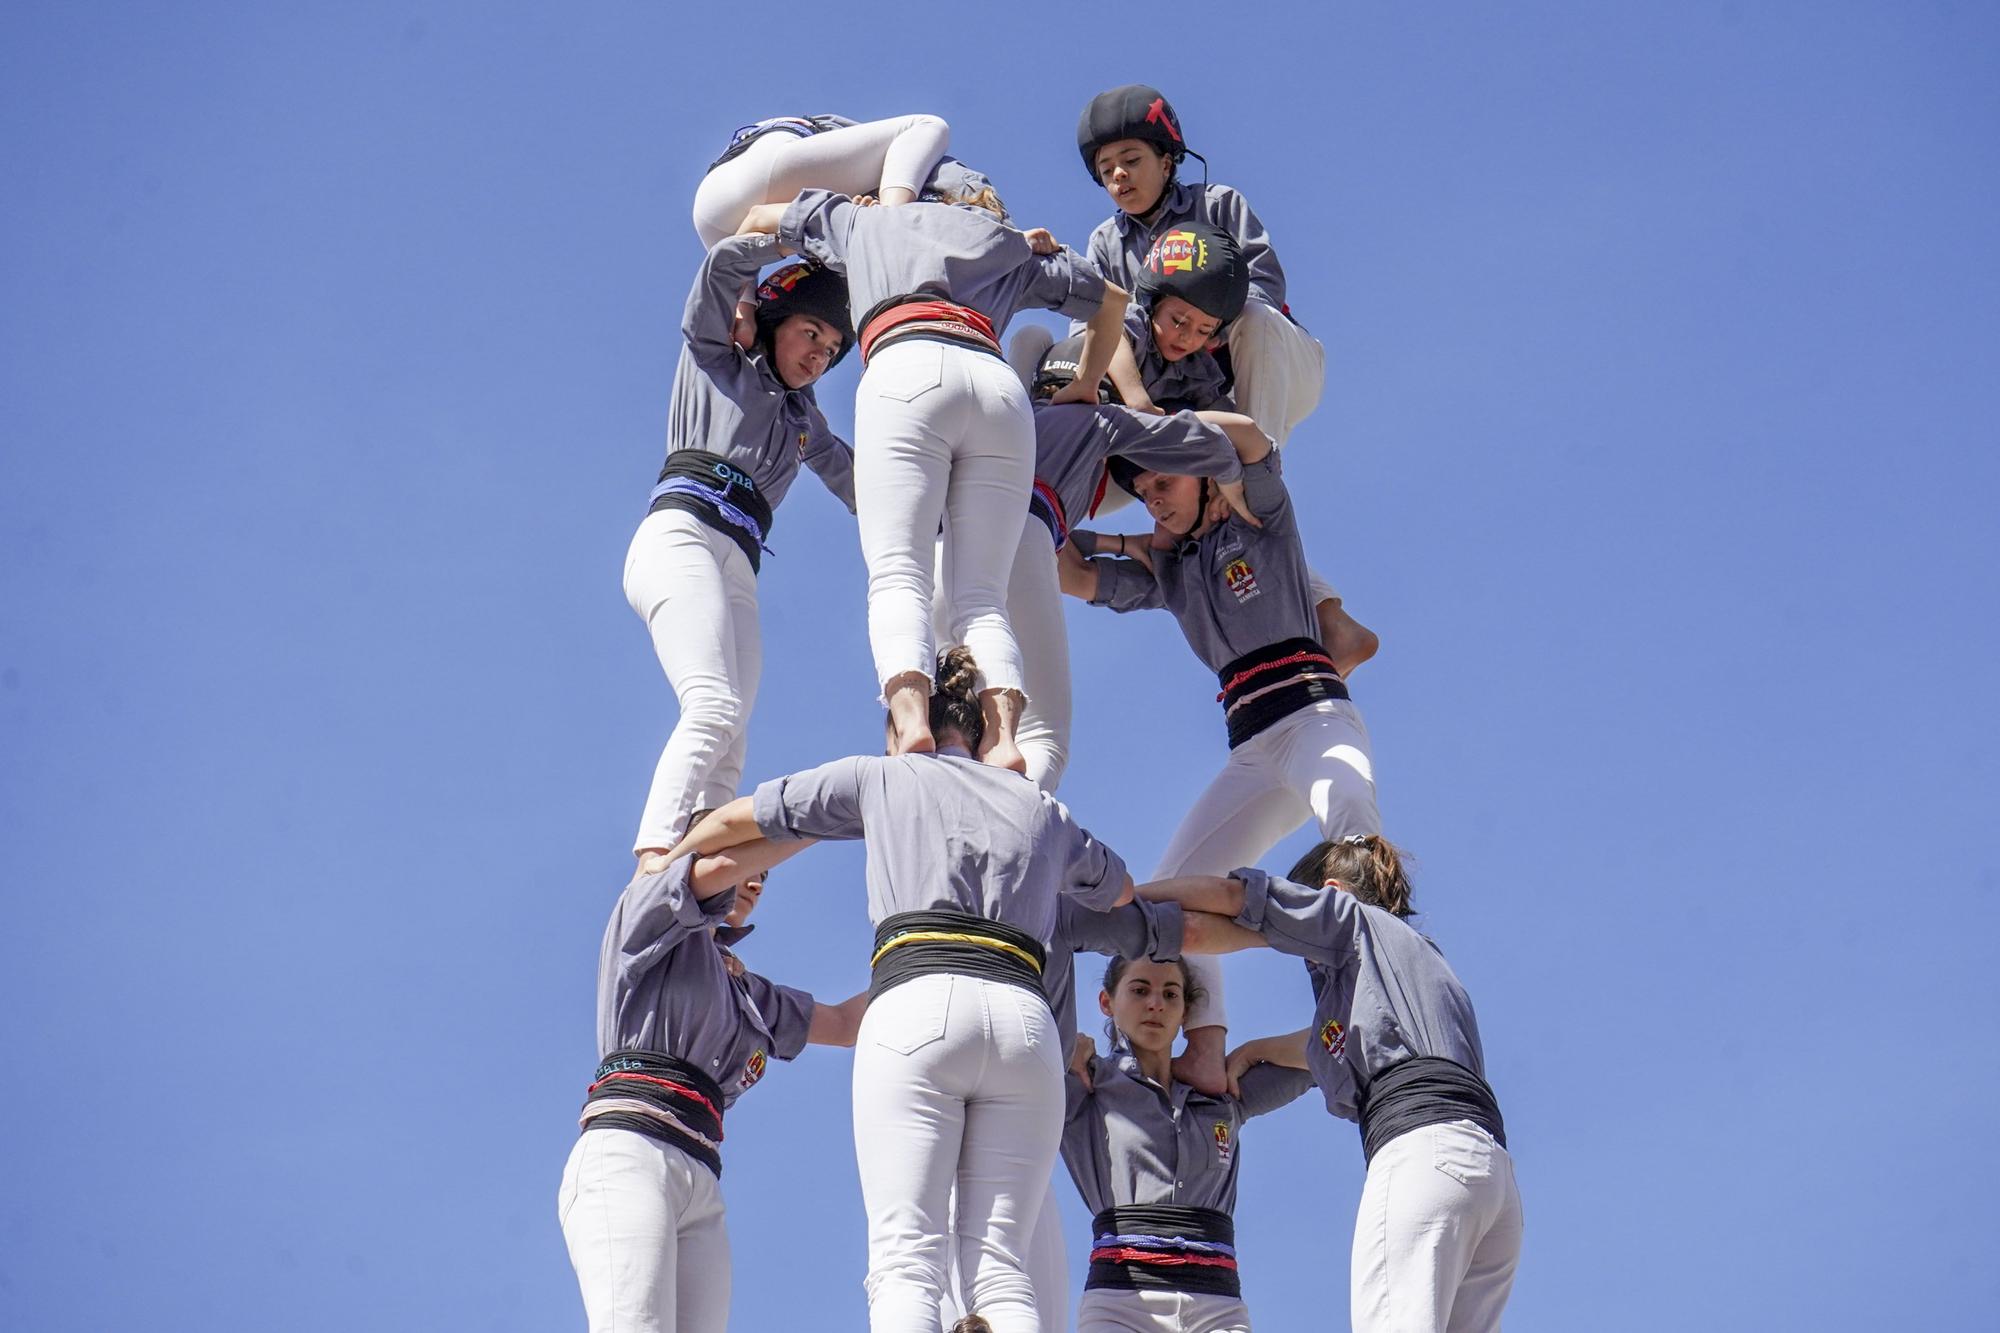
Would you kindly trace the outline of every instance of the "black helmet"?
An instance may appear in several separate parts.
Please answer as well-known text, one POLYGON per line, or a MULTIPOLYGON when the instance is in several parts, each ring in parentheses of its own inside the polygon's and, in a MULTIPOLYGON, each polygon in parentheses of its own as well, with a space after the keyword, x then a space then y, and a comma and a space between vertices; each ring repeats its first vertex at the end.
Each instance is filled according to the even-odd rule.
POLYGON ((1078 145, 1086 170, 1095 184, 1099 180, 1095 162, 1098 151, 1107 144, 1126 139, 1137 139, 1157 146, 1178 164, 1188 152, 1175 111, 1159 91, 1148 85, 1132 84, 1110 90, 1094 97, 1085 109, 1078 124, 1078 145))
POLYGON ((755 318, 759 341, 766 345, 767 355, 777 326, 791 314, 806 314, 825 321, 838 331, 842 340, 838 353, 829 361, 829 370, 848 354, 854 342, 848 299, 848 287, 844 275, 811 261, 797 260, 772 271, 757 287, 755 318))
MULTIPOLYGON (((1081 352, 1084 335, 1079 333, 1054 343, 1043 356, 1031 387, 1032 396, 1038 400, 1047 398, 1075 380, 1081 363, 1081 352)), ((1103 403, 1121 402, 1108 377, 1099 381, 1098 402, 1103 403)))
POLYGON ((1249 292, 1249 271, 1235 239, 1228 233, 1194 220, 1175 224, 1160 235, 1144 259, 1136 284, 1148 306, 1161 295, 1177 296, 1203 312, 1225 323, 1239 315, 1249 292))

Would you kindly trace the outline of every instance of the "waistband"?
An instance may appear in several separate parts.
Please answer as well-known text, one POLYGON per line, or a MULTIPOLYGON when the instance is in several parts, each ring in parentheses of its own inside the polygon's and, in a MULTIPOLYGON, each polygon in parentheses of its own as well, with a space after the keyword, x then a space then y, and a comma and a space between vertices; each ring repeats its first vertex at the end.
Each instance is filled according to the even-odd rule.
POLYGON ((765 543, 773 522, 773 508, 758 489, 754 479, 718 455, 695 449, 681 449, 670 453, 650 496, 648 514, 670 508, 692 513, 706 525, 735 541, 755 570, 760 570, 762 555, 770 550, 765 543))
POLYGON ((672 1056, 650 1051, 624 1051, 608 1056, 599 1066, 588 1090, 579 1121, 583 1129, 614 1127, 627 1129, 683 1149, 718 1177, 721 1173, 720 1143, 723 1137, 723 1092, 699 1066, 672 1056))
POLYGON ((1003 923, 957 911, 943 909, 894 914, 878 925, 871 965, 870 1001, 897 985, 919 976, 942 973, 974 976, 1016 985, 1042 995, 1042 974, 1045 964, 1045 947, 1034 936, 1003 923))
POLYGON ((1220 1210, 1179 1205, 1117 1205, 1098 1212, 1092 1222, 1093 1240, 1086 1288, 1166 1289, 1184 1292, 1241 1296, 1232 1218, 1220 1210))
POLYGON ((1060 496, 1048 483, 1037 477, 1033 482, 1029 503, 1029 513, 1044 524, 1049 530, 1056 549, 1060 550, 1067 542, 1070 528, 1060 496))
POLYGON ((918 338, 953 343, 1001 357, 1001 348, 991 321, 977 311, 921 292, 891 297, 872 308, 861 321, 858 345, 864 366, 876 351, 905 339, 918 338))
POLYGON ((1333 662, 1317 640, 1302 637, 1279 641, 1248 653, 1225 665, 1218 674, 1221 689, 1215 699, 1224 706, 1230 749, 1236 748, 1283 718, 1322 700, 1347 700, 1350 695, 1333 662))
POLYGON ((1479 1074, 1445 1057, 1425 1056, 1407 1059, 1375 1075, 1363 1092, 1358 1114, 1365 1159, 1370 1160, 1389 1141, 1416 1128, 1463 1119, 1479 1125, 1502 1147, 1506 1146, 1504 1124, 1493 1090, 1479 1074))
POLYGON ((757 140, 770 133, 778 132, 805 137, 839 127, 819 117, 776 117, 738 127, 733 133, 725 150, 706 170, 706 174, 741 155, 757 140))

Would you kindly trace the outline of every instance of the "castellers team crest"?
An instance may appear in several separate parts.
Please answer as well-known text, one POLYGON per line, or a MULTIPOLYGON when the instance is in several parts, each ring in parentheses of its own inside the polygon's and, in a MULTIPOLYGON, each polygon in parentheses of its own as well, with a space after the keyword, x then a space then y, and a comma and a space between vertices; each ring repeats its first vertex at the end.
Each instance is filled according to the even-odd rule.
POLYGON ((767 1060, 765 1051, 761 1047, 752 1053, 746 1063, 744 1072, 739 1082, 739 1089, 748 1089, 761 1079, 766 1070, 767 1060))
POLYGON ((1206 269, 1208 262, 1207 242, 1192 230, 1176 229, 1163 234, 1153 247, 1147 258, 1147 267, 1156 273, 1197 272, 1206 269))
POLYGON ((1227 586, 1240 604, 1245 603, 1261 594, 1254 570, 1247 560, 1240 557, 1231 561, 1224 567, 1223 578, 1227 586))
POLYGON ((1338 1056, 1344 1052, 1345 1036, 1343 1025, 1337 1019, 1329 1019, 1319 1032, 1319 1039, 1325 1051, 1331 1055, 1338 1056))
POLYGON ((1229 1164, 1233 1148, 1230 1125, 1226 1122, 1217 1122, 1213 1127, 1212 1131, 1217 1150, 1219 1165, 1226 1168, 1229 1164))

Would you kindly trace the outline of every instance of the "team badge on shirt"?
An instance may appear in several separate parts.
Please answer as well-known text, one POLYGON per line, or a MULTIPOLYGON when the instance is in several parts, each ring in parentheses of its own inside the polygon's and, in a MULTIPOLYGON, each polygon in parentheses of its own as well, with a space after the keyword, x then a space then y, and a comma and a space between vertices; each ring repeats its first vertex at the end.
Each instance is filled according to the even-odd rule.
POLYGON ((1233 1149, 1230 1126, 1227 1122, 1217 1122, 1213 1127, 1213 1135, 1217 1149, 1219 1165, 1227 1168, 1233 1149))
POLYGON ((1241 605, 1261 594, 1254 570, 1247 560, 1240 557, 1229 562, 1223 570, 1223 580, 1241 605))
POLYGON ((746 1062, 745 1069, 739 1083, 739 1089, 748 1089, 761 1079, 767 1067, 766 1052, 760 1048, 755 1050, 746 1062))
POLYGON ((1338 1056, 1344 1052, 1345 1038, 1343 1025, 1337 1019, 1329 1019, 1319 1032, 1319 1038, 1325 1051, 1331 1055, 1338 1056))

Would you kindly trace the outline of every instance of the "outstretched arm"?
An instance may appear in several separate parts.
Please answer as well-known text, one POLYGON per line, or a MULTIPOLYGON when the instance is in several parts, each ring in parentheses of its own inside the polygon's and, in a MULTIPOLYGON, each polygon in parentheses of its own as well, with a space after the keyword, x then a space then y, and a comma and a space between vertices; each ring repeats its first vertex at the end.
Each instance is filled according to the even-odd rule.
POLYGON ((1153 402, 1145 387, 1132 345, 1121 329, 1107 372, 1121 402, 1127 407, 1140 412, 1157 415, 1162 411, 1153 402))
POLYGON ((1230 1077, 1236 1081, 1253 1066, 1267 1063, 1286 1068, 1303 1070, 1307 1068, 1306 1049, 1312 1030, 1308 1027, 1297 1032, 1255 1039, 1245 1042, 1229 1054, 1227 1064, 1230 1077))
POLYGON ((1103 302, 1086 323, 1079 358, 1078 372, 1074 380, 1056 393, 1051 401, 1055 403, 1096 403, 1098 386, 1110 367, 1114 354, 1123 343, 1124 313, 1129 299, 1127 291, 1106 281, 1103 302))
POLYGON ((1207 955, 1233 952, 1266 946, 1266 942, 1261 935, 1236 924, 1232 919, 1203 911, 1183 912, 1183 953, 1207 955))
POLYGON ((836 1005, 816 1004, 810 1025, 807 1039, 810 1044, 841 1047, 853 1047, 856 1043, 858 1031, 868 1003, 869 993, 865 990, 836 1005))
POLYGON ((1206 912, 1229 918, 1237 917, 1243 910, 1245 889, 1242 881, 1232 878, 1213 876, 1182 876, 1149 882, 1138 886, 1136 892, 1138 896, 1154 901, 1176 902, 1187 912, 1206 912))

